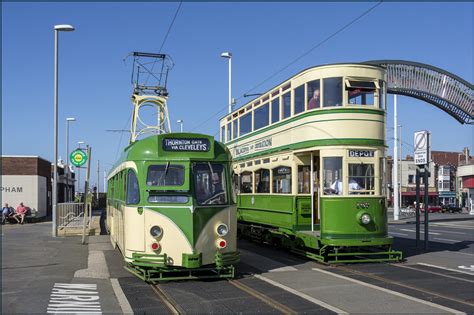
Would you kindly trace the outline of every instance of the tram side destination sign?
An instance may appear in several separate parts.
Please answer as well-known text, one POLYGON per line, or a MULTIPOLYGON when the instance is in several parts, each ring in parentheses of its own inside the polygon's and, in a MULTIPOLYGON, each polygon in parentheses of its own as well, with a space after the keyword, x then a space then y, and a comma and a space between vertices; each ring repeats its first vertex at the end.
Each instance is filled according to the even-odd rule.
POLYGON ((429 132, 425 130, 426 131, 419 131, 414 133, 414 159, 415 165, 425 165, 429 163, 429 148, 430 136, 429 132))
POLYGON ((208 152, 210 149, 210 141, 205 138, 185 138, 187 139, 179 138, 165 138, 162 142, 162 146, 163 150, 168 151, 191 152, 208 152))

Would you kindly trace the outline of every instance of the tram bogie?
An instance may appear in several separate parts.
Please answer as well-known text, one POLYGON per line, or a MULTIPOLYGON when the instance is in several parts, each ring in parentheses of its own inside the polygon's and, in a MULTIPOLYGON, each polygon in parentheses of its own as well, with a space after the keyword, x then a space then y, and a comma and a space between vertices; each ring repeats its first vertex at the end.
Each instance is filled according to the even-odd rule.
POLYGON ((386 74, 383 68, 361 64, 340 64, 310 68, 289 79, 252 101, 221 119, 221 139, 228 147, 233 157, 234 185, 239 192, 237 199, 239 231, 242 235, 266 243, 278 244, 304 256, 326 263, 383 261, 400 261, 403 253, 392 249, 393 239, 388 235, 385 172, 385 122, 386 74))

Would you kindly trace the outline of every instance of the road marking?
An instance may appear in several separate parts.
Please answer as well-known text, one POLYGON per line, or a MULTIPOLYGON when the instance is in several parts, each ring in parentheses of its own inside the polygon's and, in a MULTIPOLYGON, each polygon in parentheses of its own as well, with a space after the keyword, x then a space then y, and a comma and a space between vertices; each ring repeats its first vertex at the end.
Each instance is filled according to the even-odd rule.
POLYGON ((59 283, 55 283, 53 287, 47 309, 47 313, 79 313, 102 314, 100 302, 96 284, 81 284, 59 283))
POLYGON ((460 232, 456 232, 443 230, 433 230, 432 228, 432 231, 444 233, 456 234, 463 235, 467 235, 467 233, 460 232))
POLYGON ((432 223, 432 225, 437 226, 443 226, 455 228, 460 229, 474 230, 474 226, 461 226, 456 224, 444 223, 432 223))
POLYGON ((456 242, 454 243, 461 242, 463 241, 458 240, 447 239, 443 238, 436 238, 436 237, 432 239, 437 240, 438 240, 450 242, 456 242))
POLYGON ((390 232, 387 234, 394 235, 408 236, 408 234, 404 233, 390 232))
POLYGON ((366 287, 368 287, 388 293, 397 296, 404 298, 430 306, 436 308, 441 309, 450 313, 457 314, 466 314, 466 313, 450 308, 430 302, 419 299, 405 294, 380 287, 351 278, 316 268, 312 268, 312 270, 316 271, 342 279, 356 283, 366 287))
MULTIPOLYGON (((408 229, 400 229, 401 231, 405 231, 412 232, 416 233, 416 230, 408 229)), ((430 232, 428 232, 428 234, 435 235, 441 235, 440 233, 430 232)), ((424 233, 424 230, 420 230, 420 233, 424 233)))
POLYGON ((474 256, 474 254, 472 254, 461 252, 455 252, 458 254, 466 255, 470 256, 474 256))
POLYGON ((406 265, 394 264, 391 266, 396 266, 396 267, 409 269, 423 272, 445 277, 463 281, 467 282, 474 283, 474 280, 470 280, 456 277, 455 276, 447 275, 442 274, 427 270, 420 269, 408 266, 406 265))
POLYGON ((349 314, 349 313, 326 303, 313 297, 298 291, 294 289, 284 285, 280 283, 265 277, 261 275, 254 274, 253 276, 272 285, 282 289, 293 294, 313 303, 321 306, 334 312, 338 314, 349 314))
POLYGON ((115 294, 122 310, 123 314, 132 314, 134 313, 132 308, 121 287, 119 281, 115 278, 111 278, 110 280, 115 294))
POLYGON ((451 271, 459 273, 461 273, 469 275, 474 275, 473 273, 463 271, 449 268, 435 265, 424 263, 418 263, 416 264, 421 265, 436 268, 451 271))
POLYGON ((469 270, 473 272, 474 272, 474 265, 467 266, 461 265, 463 266, 458 266, 458 268, 463 269, 469 270))

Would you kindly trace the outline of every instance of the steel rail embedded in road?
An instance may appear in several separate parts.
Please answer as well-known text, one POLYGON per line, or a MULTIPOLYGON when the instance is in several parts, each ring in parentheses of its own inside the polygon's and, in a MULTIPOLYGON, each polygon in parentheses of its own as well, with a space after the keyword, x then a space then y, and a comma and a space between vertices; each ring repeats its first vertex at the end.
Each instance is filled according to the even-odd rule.
POLYGON ((185 310, 179 306, 179 305, 176 301, 157 285, 151 285, 151 286, 153 290, 160 298, 166 306, 170 311, 173 314, 179 315, 180 314, 186 314, 185 310))

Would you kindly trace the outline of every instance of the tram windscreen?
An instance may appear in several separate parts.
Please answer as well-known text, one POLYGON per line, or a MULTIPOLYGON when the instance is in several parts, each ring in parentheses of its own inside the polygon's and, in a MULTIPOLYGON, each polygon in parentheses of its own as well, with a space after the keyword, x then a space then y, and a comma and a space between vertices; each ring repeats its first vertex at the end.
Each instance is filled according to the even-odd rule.
POLYGON ((226 180, 225 169, 222 164, 207 163, 195 163, 193 166, 194 188, 195 197, 199 205, 220 205, 228 203, 226 188, 226 180))
POLYGON ((182 186, 184 183, 185 171, 183 165, 175 165, 167 163, 162 165, 153 165, 149 166, 147 176, 147 180, 146 182, 148 186, 182 186))

